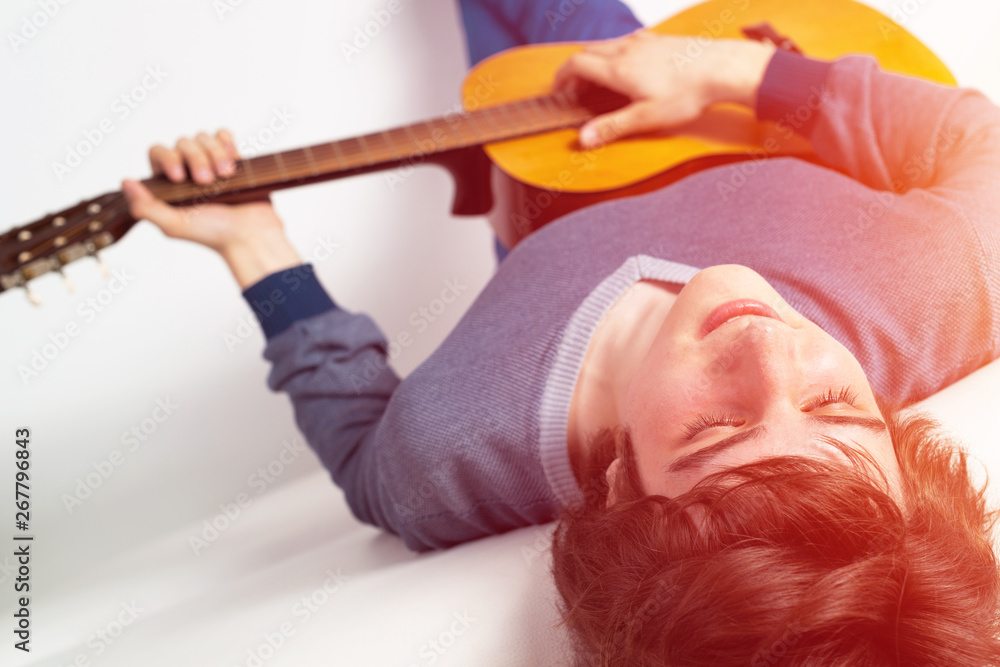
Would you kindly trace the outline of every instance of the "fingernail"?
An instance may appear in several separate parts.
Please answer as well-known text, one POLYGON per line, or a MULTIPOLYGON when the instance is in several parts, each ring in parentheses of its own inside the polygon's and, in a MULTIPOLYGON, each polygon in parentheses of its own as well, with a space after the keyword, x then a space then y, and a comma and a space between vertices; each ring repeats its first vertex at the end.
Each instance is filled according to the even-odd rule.
POLYGON ((597 129, 593 126, 586 126, 581 130, 579 139, 581 144, 585 147, 592 146, 598 139, 598 134, 597 129))
POLYGON ((178 166, 174 166, 169 169, 169 175, 174 179, 179 180, 183 179, 184 175, 184 171, 182 167, 178 166))
POLYGON ((202 180, 212 180, 212 173, 210 169, 204 168, 199 168, 197 171, 198 177, 202 180))

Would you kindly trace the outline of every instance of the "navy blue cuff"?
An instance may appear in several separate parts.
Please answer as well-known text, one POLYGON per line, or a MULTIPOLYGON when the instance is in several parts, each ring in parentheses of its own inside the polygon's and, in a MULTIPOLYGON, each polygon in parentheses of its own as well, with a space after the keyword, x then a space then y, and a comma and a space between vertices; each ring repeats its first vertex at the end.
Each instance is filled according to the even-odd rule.
POLYGON ((261 325, 266 338, 270 340, 288 328, 296 321, 314 316, 336 307, 336 305, 316 278, 313 266, 309 264, 303 264, 268 275, 244 290, 242 293, 261 325))
POLYGON ((816 60, 779 49, 773 55, 767 66, 758 92, 756 113, 758 120, 784 123, 803 136, 808 138, 818 118, 820 107, 828 94, 824 86, 832 62, 816 60))

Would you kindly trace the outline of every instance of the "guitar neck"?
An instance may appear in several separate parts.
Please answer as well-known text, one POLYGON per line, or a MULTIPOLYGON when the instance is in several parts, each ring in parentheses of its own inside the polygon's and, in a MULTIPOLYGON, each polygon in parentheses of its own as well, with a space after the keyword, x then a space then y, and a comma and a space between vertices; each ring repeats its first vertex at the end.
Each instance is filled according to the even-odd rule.
MULTIPOLYGON (((628 98, 600 89, 576 97, 564 92, 446 116, 380 132, 236 161, 235 173, 204 187, 189 181, 174 184, 162 175, 143 180, 155 196, 177 206, 208 202, 233 203, 265 199, 270 191, 426 161, 447 165, 458 180, 468 179, 468 171, 483 171, 484 156, 466 149, 486 144, 579 125, 594 116, 621 106, 628 98)), ((122 192, 110 192, 0 234, 0 293, 14 287, 27 287, 28 281, 96 252, 120 239, 136 222, 129 214, 122 192)), ((476 204, 462 203, 463 188, 457 187, 455 213, 479 213, 476 204)))
POLYGON ((160 175, 143 181, 157 197, 178 206, 207 200, 226 201, 261 198, 273 190, 416 163, 450 152, 476 146, 580 125, 590 118, 620 106, 626 99, 603 91, 583 97, 574 97, 562 92, 472 111, 453 114, 360 136, 239 160, 233 174, 208 186, 200 186, 190 182, 172 183, 160 175))

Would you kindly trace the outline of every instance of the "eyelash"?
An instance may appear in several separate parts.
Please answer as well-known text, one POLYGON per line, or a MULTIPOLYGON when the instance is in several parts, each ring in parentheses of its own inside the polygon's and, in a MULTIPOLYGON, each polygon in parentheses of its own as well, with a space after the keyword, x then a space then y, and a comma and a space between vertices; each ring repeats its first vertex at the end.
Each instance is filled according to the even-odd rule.
MULTIPOLYGON (((740 417, 730 414, 721 415, 701 415, 692 423, 685 427, 685 434, 688 440, 692 439, 702 431, 717 425, 737 425, 740 417)), ((826 393, 813 399, 806 408, 811 410, 830 404, 844 402, 856 408, 857 392, 847 386, 838 389, 835 394, 834 389, 828 389, 826 393)))

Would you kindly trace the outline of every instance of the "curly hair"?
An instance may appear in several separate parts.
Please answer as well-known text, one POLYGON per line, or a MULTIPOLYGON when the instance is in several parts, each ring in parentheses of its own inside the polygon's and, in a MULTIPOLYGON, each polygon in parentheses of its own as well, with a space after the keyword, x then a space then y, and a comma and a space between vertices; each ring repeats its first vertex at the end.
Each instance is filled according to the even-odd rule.
POLYGON ((991 536, 998 514, 986 506, 985 487, 972 481, 966 452, 943 434, 939 423, 921 412, 903 416, 900 406, 888 405, 878 398, 902 475, 901 504, 857 468, 792 455, 770 458, 709 475, 688 492, 673 498, 643 494, 628 429, 603 430, 594 440, 592 462, 584 473, 585 502, 563 511, 553 539, 552 573, 560 595, 562 623, 569 629, 578 665, 813 665, 855 667, 882 665, 1000 665, 1000 574, 991 536), (623 457, 623 470, 615 489, 616 501, 608 508, 604 472, 616 453, 623 457))

